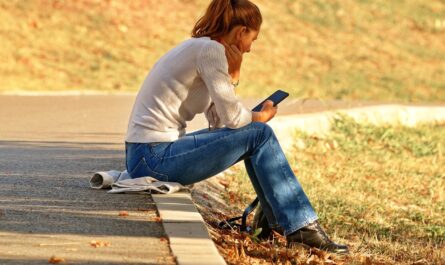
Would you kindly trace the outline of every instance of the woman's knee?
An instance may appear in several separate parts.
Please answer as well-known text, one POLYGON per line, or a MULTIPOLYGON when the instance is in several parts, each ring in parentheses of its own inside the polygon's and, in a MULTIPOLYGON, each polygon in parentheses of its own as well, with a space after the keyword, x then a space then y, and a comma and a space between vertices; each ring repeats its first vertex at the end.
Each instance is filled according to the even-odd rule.
POLYGON ((262 133, 261 134, 262 138, 268 138, 274 134, 272 127, 265 123, 261 122, 253 122, 249 125, 257 130, 262 133))
POLYGON ((267 124, 268 123, 258 122, 252 122, 250 125, 253 127, 266 131, 270 132, 274 132, 273 131, 272 127, 267 124))

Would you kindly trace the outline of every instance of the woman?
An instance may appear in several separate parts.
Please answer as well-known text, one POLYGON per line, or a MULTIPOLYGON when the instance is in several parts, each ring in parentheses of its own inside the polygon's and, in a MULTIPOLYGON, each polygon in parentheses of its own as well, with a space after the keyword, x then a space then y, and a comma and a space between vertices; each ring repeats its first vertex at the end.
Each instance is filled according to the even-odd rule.
POLYGON ((235 95, 234 89, 238 83, 243 54, 249 52, 252 44, 259 34, 262 18, 261 14, 257 6, 247 0, 213 0, 202 18, 198 20, 192 32, 192 38, 180 44, 158 60, 145 80, 137 96, 130 118, 126 140, 126 165, 131 178, 150 176, 162 181, 178 182, 184 185, 195 183, 220 173, 239 161, 244 160, 245 166, 271 228, 281 227, 290 244, 302 244, 337 253, 348 253, 347 246, 339 245, 331 241, 318 224, 316 214, 290 167, 273 131, 266 123, 273 118, 277 111, 272 102, 267 100, 260 112, 253 112, 244 107, 235 95), (204 112, 211 128, 185 134, 186 121, 192 120, 195 115, 204 112))

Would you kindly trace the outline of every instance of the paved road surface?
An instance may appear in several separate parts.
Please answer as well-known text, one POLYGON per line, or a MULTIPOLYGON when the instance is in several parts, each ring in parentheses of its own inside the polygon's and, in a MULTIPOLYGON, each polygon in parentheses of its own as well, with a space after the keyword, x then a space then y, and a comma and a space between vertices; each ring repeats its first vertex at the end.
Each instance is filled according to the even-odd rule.
POLYGON ((0 96, 0 264, 48 264, 48 259, 53 255, 66 259, 68 264, 175 264, 167 242, 161 239, 165 234, 161 224, 155 221, 156 213, 155 207, 150 196, 142 195, 110 195, 103 191, 92 190, 88 188, 88 179, 96 170, 124 169, 122 137, 132 99, 122 99, 114 97, 104 99, 93 97, 27 97, 0 96), (95 248, 90 245, 93 240, 112 243, 110 246, 95 248), (130 215, 124 218, 117 215, 121 211, 127 211, 130 215))

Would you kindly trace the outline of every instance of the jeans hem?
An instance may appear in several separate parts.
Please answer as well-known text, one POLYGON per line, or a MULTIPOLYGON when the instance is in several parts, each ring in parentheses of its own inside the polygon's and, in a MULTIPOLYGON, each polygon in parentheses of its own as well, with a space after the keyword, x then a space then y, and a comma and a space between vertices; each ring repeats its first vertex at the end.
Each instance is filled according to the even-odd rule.
POLYGON ((269 228, 274 229, 278 229, 283 228, 277 223, 275 224, 273 224, 269 225, 269 228))
POLYGON ((305 222, 296 226, 292 227, 289 229, 285 229, 284 233, 286 237, 287 236, 306 226, 311 223, 319 219, 318 218, 316 215, 315 217, 311 219, 307 219, 309 220, 305 222))

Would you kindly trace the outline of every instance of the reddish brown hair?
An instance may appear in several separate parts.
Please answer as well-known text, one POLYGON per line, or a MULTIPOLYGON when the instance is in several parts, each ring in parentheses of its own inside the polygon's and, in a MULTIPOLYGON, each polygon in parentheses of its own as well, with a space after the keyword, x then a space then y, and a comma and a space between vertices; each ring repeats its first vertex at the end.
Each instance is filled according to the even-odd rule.
POLYGON ((236 26, 240 25, 245 26, 250 30, 259 30, 262 23, 262 16, 258 7, 248 0, 213 0, 208 7, 206 13, 196 23, 192 31, 192 37, 201 37, 206 36, 215 39, 220 37, 228 33, 236 26))

